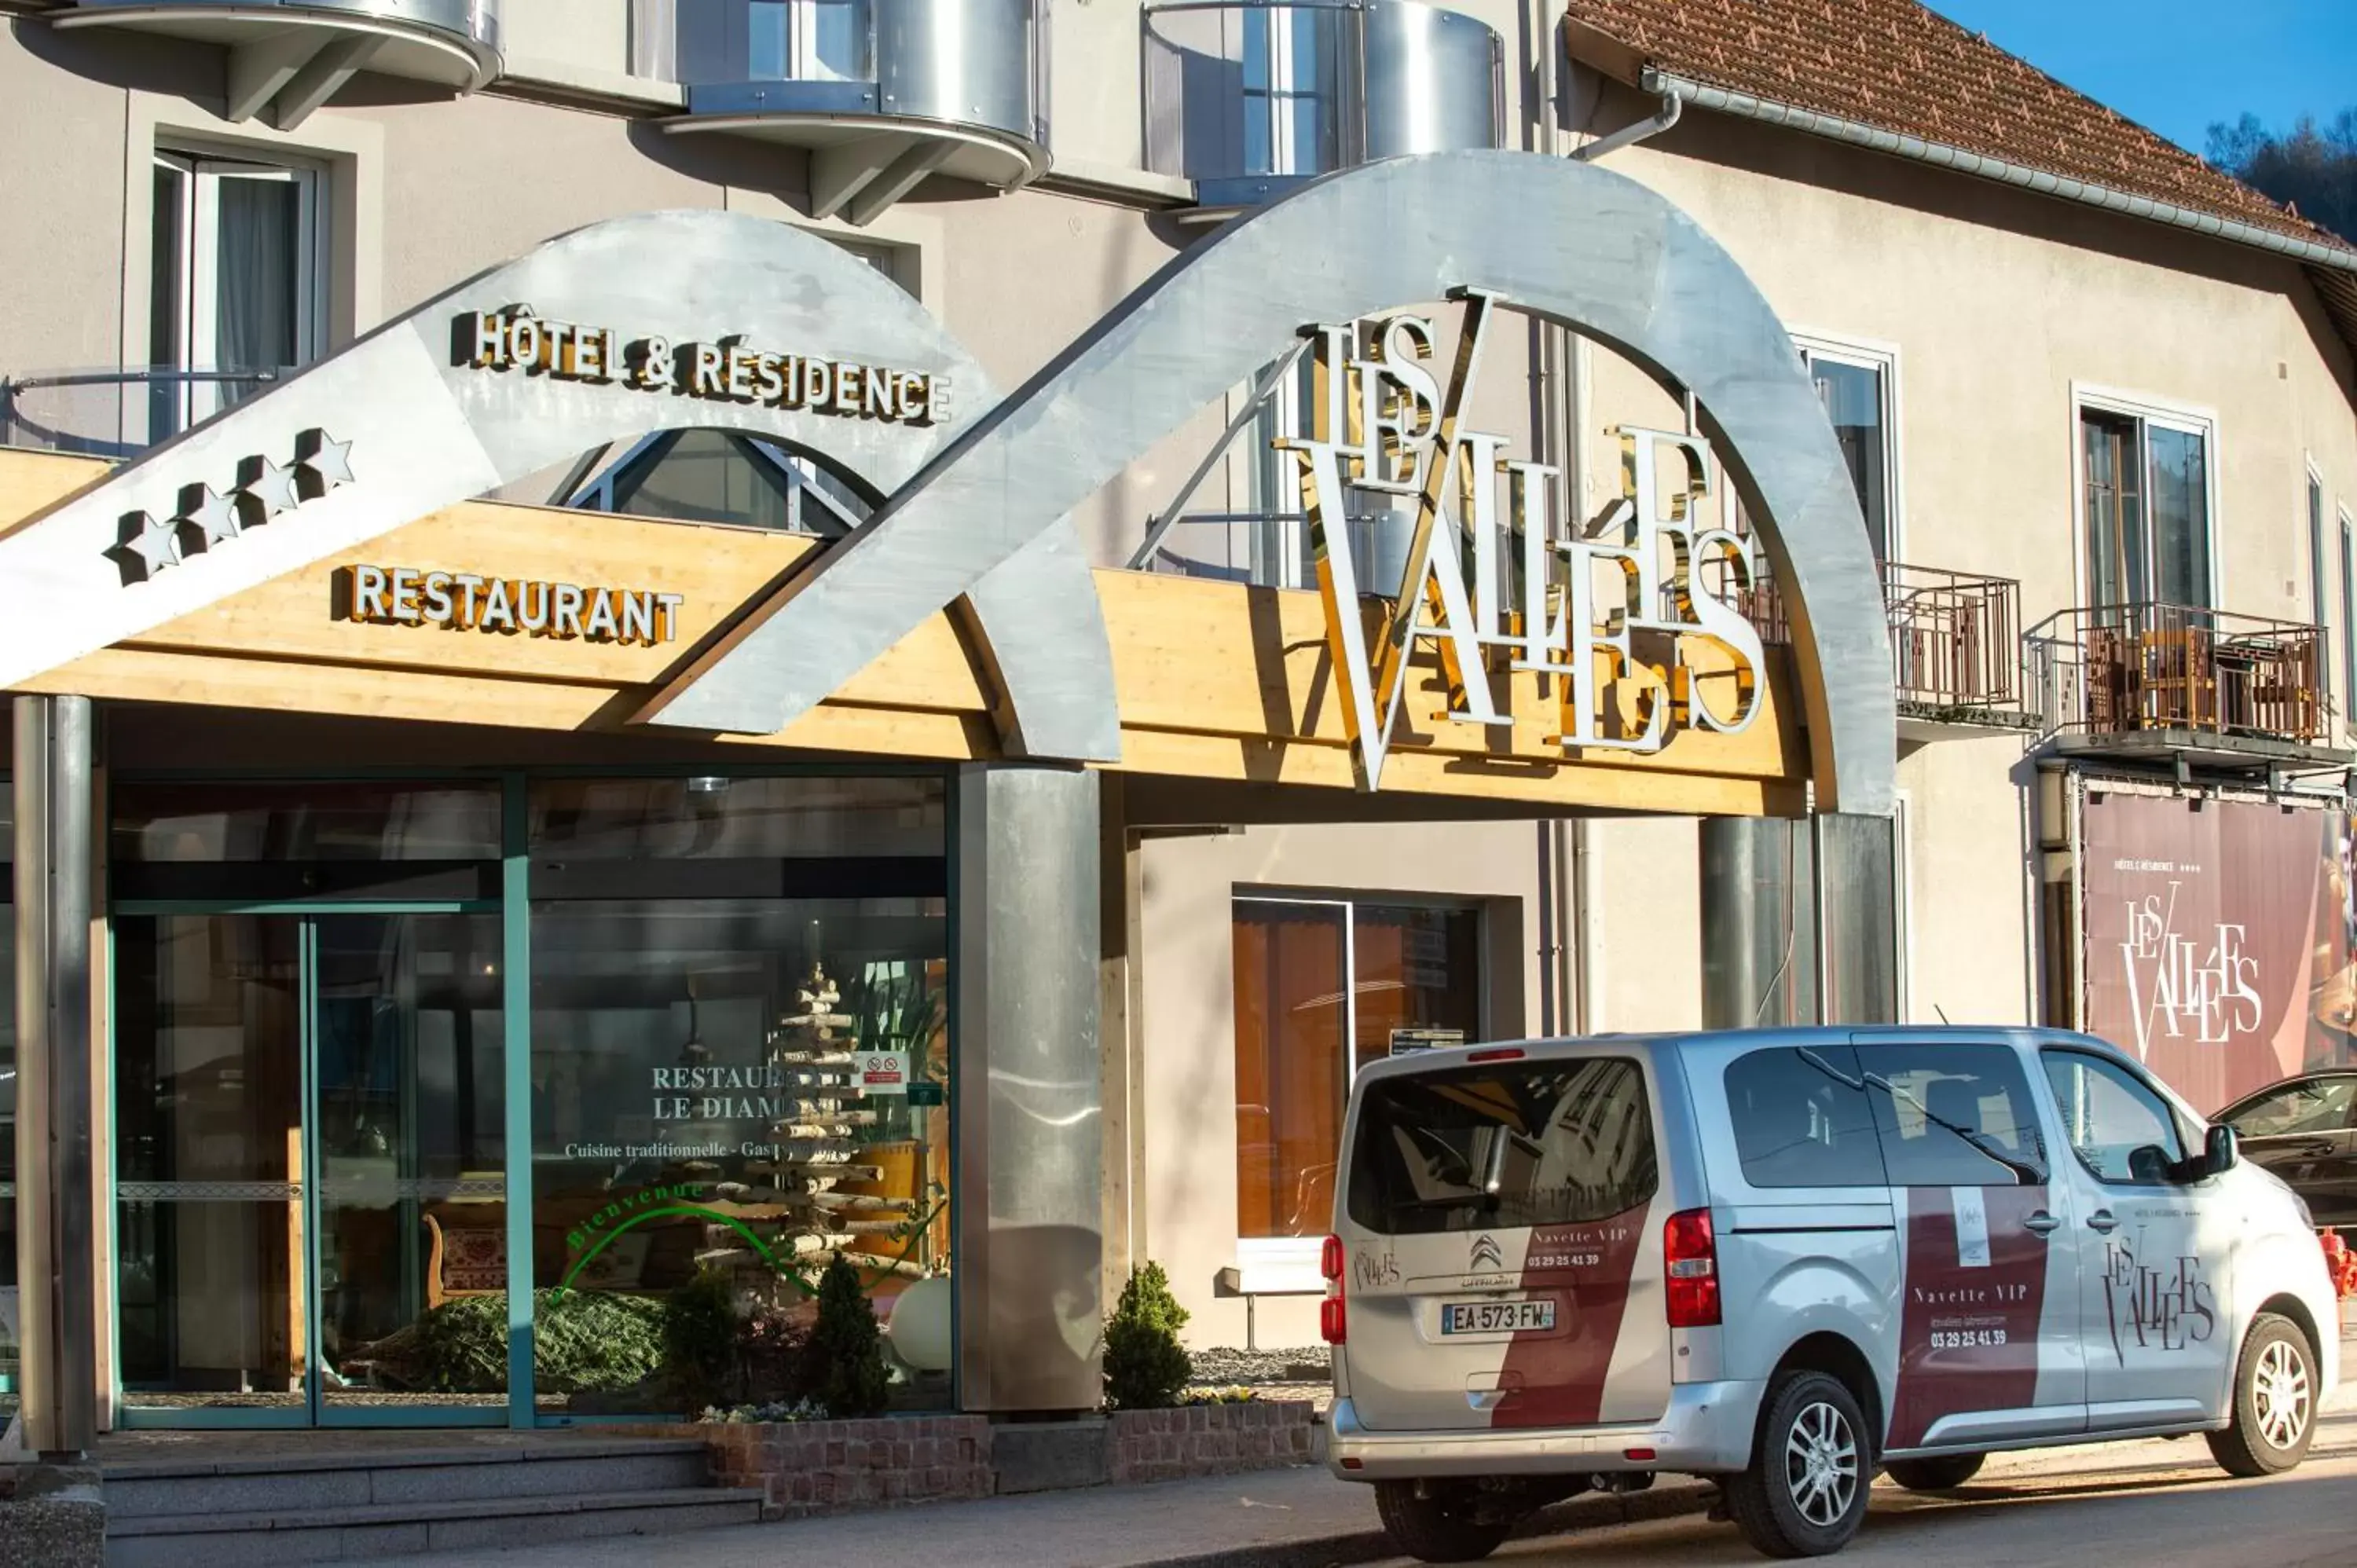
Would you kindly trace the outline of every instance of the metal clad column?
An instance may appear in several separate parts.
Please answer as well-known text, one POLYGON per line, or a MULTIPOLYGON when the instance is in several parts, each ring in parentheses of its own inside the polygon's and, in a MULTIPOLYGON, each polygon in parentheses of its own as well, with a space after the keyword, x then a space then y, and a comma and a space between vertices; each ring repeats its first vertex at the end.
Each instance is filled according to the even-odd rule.
POLYGON ((1839 1025, 1900 1023, 1898 1014, 1897 867, 1894 818, 1835 812, 1813 819, 1819 893, 1819 945, 1823 957, 1820 983, 1824 1023, 1839 1025))
POLYGON ((1809 1025, 1817 1021, 1815 888, 1808 822, 1772 818, 1706 818, 1700 824, 1701 919, 1704 1026, 1712 1029, 1809 1025))
POLYGON ((26 1446, 44 1457, 79 1458, 97 1435, 92 1232, 91 950, 92 851, 92 713, 87 697, 17 696, 16 700, 13 761, 16 964, 18 1245, 22 1404, 26 1446))
POLYGON ((957 778, 955 862, 956 1215, 960 1405, 973 1412, 1094 1411, 1103 1400, 1100 1364, 1103 1135, 1100 1037, 1100 795, 1098 776, 1086 770, 989 765, 962 768, 957 778))

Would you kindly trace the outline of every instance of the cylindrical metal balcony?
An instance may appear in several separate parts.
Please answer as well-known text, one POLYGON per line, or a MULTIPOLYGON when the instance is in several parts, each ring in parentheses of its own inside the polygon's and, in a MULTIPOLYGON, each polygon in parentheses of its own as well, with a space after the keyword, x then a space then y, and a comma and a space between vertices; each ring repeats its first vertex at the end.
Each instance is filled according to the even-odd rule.
POLYGON ((1496 32, 1471 16, 1413 0, 1174 0, 1145 10, 1146 144, 1149 169, 1194 180, 1204 208, 1223 209, 1264 200, 1311 177, 1383 157, 1503 145, 1503 45, 1496 32))
POLYGON ((640 0, 634 11, 634 71, 686 88, 687 113, 664 123, 672 134, 726 133, 805 148, 812 153, 812 196, 819 216, 841 212, 856 224, 867 221, 928 176, 938 173, 1001 188, 1023 186, 1047 170, 1047 11, 1043 0, 640 0))
POLYGON ((51 14, 57 27, 117 27, 179 37, 221 46, 227 50, 223 94, 226 118, 239 122, 264 113, 282 128, 293 128, 361 70, 463 92, 479 89, 500 72, 500 0, 78 0, 72 8, 51 14))

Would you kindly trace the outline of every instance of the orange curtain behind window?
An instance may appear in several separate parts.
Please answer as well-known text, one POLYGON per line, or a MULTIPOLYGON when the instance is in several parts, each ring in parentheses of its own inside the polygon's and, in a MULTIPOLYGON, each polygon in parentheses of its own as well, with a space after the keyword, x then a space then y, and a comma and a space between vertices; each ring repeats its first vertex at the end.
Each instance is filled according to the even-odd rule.
POLYGON ((1344 1050, 1344 914, 1339 907, 1240 901, 1233 920, 1239 1237, 1254 1238, 1324 1235, 1331 1223, 1334 1175, 1347 1083, 1344 1050))

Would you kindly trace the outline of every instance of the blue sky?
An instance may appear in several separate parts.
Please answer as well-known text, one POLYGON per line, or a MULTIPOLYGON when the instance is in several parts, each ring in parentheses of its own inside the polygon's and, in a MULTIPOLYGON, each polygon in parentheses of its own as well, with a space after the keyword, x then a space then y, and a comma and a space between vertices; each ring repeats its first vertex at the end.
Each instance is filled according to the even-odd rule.
POLYGON ((1932 7, 2072 86, 2198 153, 2212 122, 2233 122, 2247 109, 2278 131, 2304 112, 2323 119, 2357 104, 2357 0, 1928 0, 1932 7))

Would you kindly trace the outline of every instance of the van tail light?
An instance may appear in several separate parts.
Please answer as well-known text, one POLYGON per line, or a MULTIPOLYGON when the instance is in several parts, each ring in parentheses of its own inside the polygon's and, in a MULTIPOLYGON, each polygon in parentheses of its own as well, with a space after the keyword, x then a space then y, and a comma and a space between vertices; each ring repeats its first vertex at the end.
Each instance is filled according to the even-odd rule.
POLYGON ((1484 1063, 1524 1059, 1525 1052, 1520 1047, 1501 1047, 1476 1050, 1469 1054, 1467 1060, 1472 1063, 1484 1063))
POLYGON ((1344 1298, 1338 1293, 1329 1295, 1320 1303, 1320 1334, 1326 1344, 1342 1346, 1347 1340, 1347 1311, 1344 1298))
POLYGON ((1344 1249, 1339 1236, 1329 1235, 1322 1242, 1320 1251, 1320 1272, 1328 1285, 1328 1294, 1320 1305, 1320 1334, 1326 1343, 1337 1346, 1344 1344, 1347 1337, 1347 1311, 1343 1294, 1344 1249))
POLYGON ((1664 1240, 1667 1320, 1672 1328, 1692 1328, 1717 1326, 1722 1322, 1720 1284, 1717 1271, 1715 1239, 1710 1212, 1705 1208, 1674 1213, 1666 1222, 1664 1240))

